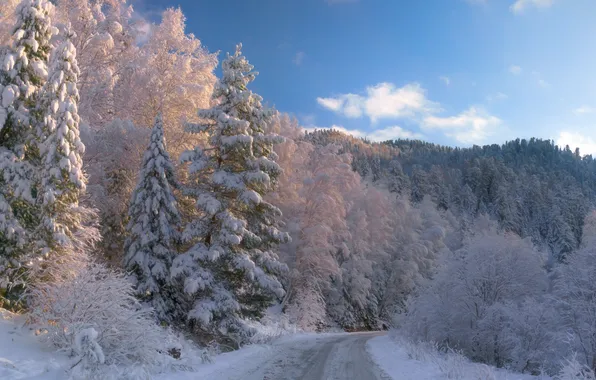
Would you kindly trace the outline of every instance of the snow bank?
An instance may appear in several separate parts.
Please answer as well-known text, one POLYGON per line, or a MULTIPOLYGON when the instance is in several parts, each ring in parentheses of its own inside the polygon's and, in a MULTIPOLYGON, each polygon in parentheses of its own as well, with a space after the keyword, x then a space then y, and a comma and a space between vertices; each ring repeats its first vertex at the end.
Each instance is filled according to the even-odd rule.
POLYGON ((34 331, 24 326, 24 319, 21 317, 4 310, 0 308, 0 379, 7 380, 27 379, 54 380, 64 379, 66 377, 63 367, 69 361, 65 356, 59 355, 50 349, 44 349, 35 336, 34 331))
POLYGON ((545 376, 541 377, 512 373, 485 365, 471 362, 461 355, 454 353, 444 354, 433 349, 431 345, 411 343, 390 335, 386 335, 370 339, 367 344, 367 350, 377 365, 393 379, 406 380, 426 380, 447 379, 470 380, 484 379, 489 380, 546 380, 551 378, 545 376))

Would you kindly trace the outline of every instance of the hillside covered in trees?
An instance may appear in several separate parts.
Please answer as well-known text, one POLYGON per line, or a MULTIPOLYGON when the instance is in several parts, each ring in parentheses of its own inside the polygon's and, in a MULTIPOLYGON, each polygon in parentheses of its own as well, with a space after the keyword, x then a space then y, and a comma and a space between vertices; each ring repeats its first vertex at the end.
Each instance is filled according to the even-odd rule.
POLYGON ((453 148, 415 140, 398 140, 381 143, 372 143, 356 140, 338 131, 315 131, 306 137, 312 141, 340 143, 345 151, 353 155, 353 167, 362 177, 399 195, 403 195, 418 204, 427 194, 440 210, 448 210, 457 215, 465 229, 474 217, 484 214, 497 221, 502 229, 524 237, 530 237, 537 246, 550 253, 552 260, 563 261, 568 253, 578 248, 581 242, 584 219, 593 208, 596 197, 596 162, 591 155, 580 156, 579 148, 573 151, 568 147, 558 147, 552 141, 538 139, 522 140, 518 139, 499 145, 474 146, 470 148, 453 148))

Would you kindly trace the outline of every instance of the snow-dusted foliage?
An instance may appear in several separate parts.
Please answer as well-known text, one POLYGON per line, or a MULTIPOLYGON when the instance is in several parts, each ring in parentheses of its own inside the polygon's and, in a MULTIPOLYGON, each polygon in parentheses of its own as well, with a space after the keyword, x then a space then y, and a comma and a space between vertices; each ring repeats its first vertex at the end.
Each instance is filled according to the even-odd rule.
POLYGON ((531 243, 512 234, 499 235, 492 228, 477 235, 461 249, 445 257, 443 266, 433 281, 410 306, 402 328, 416 339, 433 341, 459 349, 474 360, 502 367, 506 365, 521 370, 537 370, 548 358, 546 348, 551 341, 546 331, 535 331, 535 324, 550 324, 554 317, 553 313, 535 301, 546 295, 547 281, 543 256, 534 250, 531 243))
POLYGON ((574 253, 569 259, 569 264, 561 266, 557 269, 558 274, 555 284, 555 290, 557 309, 561 316, 561 323, 567 333, 565 337, 573 351, 577 353, 577 360, 592 369, 596 369, 596 300, 594 296, 596 292, 596 247, 592 245, 574 253))
MULTIPOLYGON (((16 24, 13 29, 12 46, 2 50, 0 72, 0 92, 2 100, 0 107, 0 268, 1 275, 0 289, 17 289, 22 286, 23 272, 20 268, 32 259, 37 260, 41 251, 34 233, 39 225, 40 211, 36 203, 37 190, 36 186, 39 179, 39 153, 35 131, 35 127, 40 118, 36 108, 40 93, 48 75, 47 63, 51 49, 50 40, 57 30, 51 25, 51 17, 54 7, 48 0, 24 0, 15 9, 16 24)), ((10 294, 4 290, 0 291, 0 298, 11 298, 10 294)))
POLYGON ((116 119, 97 132, 87 127, 81 135, 87 147, 85 157, 85 161, 89 171, 89 179, 88 190, 92 203, 99 209, 102 240, 98 246, 104 257, 116 264, 121 264, 123 259, 123 247, 125 238, 128 215, 128 207, 132 192, 137 182, 137 174, 140 167, 143 153, 147 147, 146 141, 150 138, 150 129, 136 126, 129 121, 116 119))
POLYGON ((56 0, 56 15, 57 25, 62 28, 70 24, 74 33, 72 41, 78 53, 80 73, 79 91, 81 96, 80 113, 85 122, 96 127, 100 127, 112 122, 119 100, 115 93, 115 88, 122 79, 129 75, 122 75, 135 59, 138 49, 135 43, 138 33, 132 18, 134 12, 132 6, 125 1, 101 0, 56 0))
POLYGON ((173 261, 172 277, 183 279, 185 292, 193 301, 187 317, 201 330, 217 334, 245 334, 246 330, 242 322, 242 318, 259 318, 274 299, 283 297, 285 292, 278 278, 288 268, 279 262, 273 250, 277 244, 287 242, 290 237, 278 229, 281 213, 279 209, 263 199, 264 195, 271 191, 282 170, 277 163, 273 145, 282 141, 282 137, 264 132, 274 112, 261 106, 262 98, 247 89, 247 85, 255 79, 256 73, 241 52, 239 44, 234 55, 228 55, 222 66, 223 75, 212 96, 218 103, 214 108, 199 111, 198 116, 206 122, 202 124, 190 124, 188 130, 194 133, 206 133, 210 147, 205 149, 198 147, 182 154, 181 161, 187 162, 191 182, 186 193, 195 199, 199 215, 186 226, 183 237, 192 246, 173 261))
POLYGON ((114 90, 116 101, 115 108, 115 117, 132 120, 135 125, 151 125, 153 117, 159 110, 162 114, 170 154, 177 157, 185 150, 191 149, 202 139, 198 136, 188 133, 184 130, 182 120, 198 121, 196 110, 210 107, 211 96, 216 80, 214 72, 218 62, 216 54, 209 53, 198 38, 191 34, 185 33, 186 19, 181 10, 170 8, 161 13, 161 23, 153 25, 146 22, 139 27, 146 32, 137 37, 143 41, 135 55, 134 60, 125 68, 126 76, 119 78, 114 90))
POLYGON ((578 360, 576 355, 573 356, 565 360, 563 365, 557 374, 555 378, 557 380, 596 380, 596 375, 592 369, 583 364, 578 360))
POLYGON ((283 210, 285 222, 293 242, 281 246, 281 254, 292 270, 286 299, 284 305, 291 318, 302 328, 310 330, 337 324, 346 329, 374 329, 390 325, 394 314, 404 306, 404 302, 424 280, 434 275, 438 253, 449 245, 458 246, 458 239, 452 235, 458 224, 450 219, 449 213, 440 213, 429 199, 414 208, 406 198, 397 199, 387 191, 368 185, 351 169, 352 155, 344 154, 339 144, 320 144, 302 140, 304 135, 298 124, 286 116, 282 116, 273 124, 272 129, 284 135, 286 141, 276 147, 280 164, 284 169, 278 189, 268 197, 283 210))
POLYGON ((31 317, 42 333, 41 338, 73 358, 72 373, 83 378, 106 378, 111 366, 126 369, 137 368, 140 378, 148 378, 153 371, 158 371, 172 361, 167 352, 175 344, 175 339, 166 331, 156 325, 149 309, 142 308, 135 296, 133 287, 125 277, 108 269, 100 263, 83 263, 73 276, 63 281, 35 285, 32 290, 31 317))
POLYGON ((37 200, 41 208, 40 226, 36 233, 37 238, 41 240, 40 244, 48 251, 55 251, 77 243, 72 241, 77 230, 83 228, 79 205, 79 197, 86 188, 86 180, 83 170, 82 158, 85 148, 79 137, 78 92, 77 86, 79 74, 76 57, 76 51, 68 36, 56 48, 53 53, 47 81, 42 89, 36 112, 40 113, 40 119, 36 126, 38 149, 41 161, 39 187, 37 191, 37 200))
POLYGON ((177 254, 176 247, 180 239, 178 230, 181 220, 173 190, 177 185, 173 166, 166 149, 162 118, 160 113, 156 118, 148 147, 144 155, 138 182, 133 194, 129 209, 128 237, 124 247, 125 252, 124 265, 126 269, 134 272, 136 279, 136 291, 140 297, 154 308, 157 317, 162 320, 170 321, 175 308, 175 300, 170 279, 170 271, 173 260, 177 254))

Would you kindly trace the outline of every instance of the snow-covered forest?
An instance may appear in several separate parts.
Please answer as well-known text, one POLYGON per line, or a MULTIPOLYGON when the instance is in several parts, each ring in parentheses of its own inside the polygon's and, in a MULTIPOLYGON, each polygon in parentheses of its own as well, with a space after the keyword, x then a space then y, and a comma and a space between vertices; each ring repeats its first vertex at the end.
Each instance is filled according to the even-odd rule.
POLYGON ((221 57, 204 49, 199 38, 185 31, 185 17, 180 9, 167 9, 155 25, 141 18, 125 0, 3 0, 0 11, 0 308, 25 315, 43 342, 73 358, 71 376, 105 378, 108 369, 144 377, 166 369, 189 370, 189 356, 206 356, 207 348, 232 349, 251 343, 273 324, 283 331, 378 330, 393 329, 410 342, 432 342, 439 350, 456 349, 471 360, 530 375, 569 373, 571 367, 593 380, 596 361, 596 160, 570 147, 559 147, 546 140, 517 140, 485 147, 451 148, 409 139, 376 143, 328 130, 306 131, 293 116, 276 111, 250 87, 258 74, 238 45, 221 57))

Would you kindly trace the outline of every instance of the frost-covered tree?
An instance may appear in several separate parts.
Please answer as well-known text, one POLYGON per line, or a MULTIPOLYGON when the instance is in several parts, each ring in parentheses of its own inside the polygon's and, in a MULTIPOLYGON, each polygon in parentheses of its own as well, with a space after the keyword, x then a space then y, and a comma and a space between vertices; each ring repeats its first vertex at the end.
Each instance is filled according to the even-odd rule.
POLYGON ((86 147, 85 161, 89 175, 88 191, 92 202, 99 211, 102 239, 98 247, 106 258, 117 265, 121 264, 123 259, 123 247, 125 238, 129 203, 133 191, 137 183, 137 177, 146 146, 146 141, 149 141, 151 129, 139 127, 127 120, 116 119, 98 131, 94 131, 87 128, 81 130, 86 147))
MULTIPOLYGON (((77 51, 80 71, 80 79, 78 85, 81 98, 80 105, 80 113, 84 121, 95 127, 101 127, 113 121, 115 113, 121 101, 115 93, 115 88, 121 81, 125 81, 131 76, 127 69, 139 65, 136 61, 139 48, 135 42, 138 36, 138 28, 133 25, 133 9, 127 0, 56 0, 56 20, 58 26, 71 25, 74 34, 72 41, 77 51)), ((128 92, 127 96, 133 95, 128 92)))
POLYGON ((148 146, 144 156, 138 182, 129 207, 129 221, 127 229, 129 235, 125 243, 125 253, 124 264, 125 268, 134 272, 136 279, 136 290, 141 299, 145 301, 153 307, 158 318, 166 321, 170 320, 175 307, 175 303, 170 282, 170 271, 172 263, 177 253, 176 246, 179 241, 179 228, 181 221, 173 191, 177 186, 173 165, 167 152, 161 113, 156 118, 148 146))
POLYGON ((172 276, 184 278, 184 290, 194 300, 188 315, 200 330, 217 334, 241 334, 246 332, 242 322, 242 318, 258 318, 276 297, 281 298, 285 293, 278 276, 287 270, 286 266, 278 261, 277 254, 272 250, 277 244, 287 242, 290 236, 278 229, 282 211, 262 198, 271 191, 281 171, 273 149, 274 144, 282 141, 282 137, 264 132, 274 113, 261 105, 262 98, 247 89, 247 85, 255 79, 256 73, 241 52, 241 45, 237 45, 236 54, 227 57, 222 65, 223 75, 212 96, 219 103, 211 109, 199 111, 199 117, 206 123, 189 125, 189 132, 207 134, 210 147, 203 149, 198 147, 183 154, 181 160, 189 163, 189 173, 193 181, 186 194, 196 198, 196 207, 200 215, 186 226, 183 237, 192 247, 175 259, 172 276))
POLYGON ((46 0, 24 0, 16 8, 16 23, 13 29, 13 46, 3 51, 2 64, 0 68, 0 92, 2 100, 0 111, 0 270, 4 274, 0 284, 0 288, 13 288, 22 282, 18 279, 24 273, 20 268, 40 251, 33 232, 39 227, 40 211, 36 200, 40 158, 35 127, 40 120, 40 114, 36 109, 39 99, 39 95, 48 75, 47 63, 51 49, 50 41, 56 30, 51 24, 52 4, 46 0))
POLYGON ((557 308, 562 318, 561 323, 568 333, 567 337, 572 349, 578 354, 577 359, 583 364, 596 371, 596 300, 594 296, 596 292, 596 247, 589 246, 570 255, 568 265, 560 265, 557 269, 557 279, 555 283, 555 292, 557 303, 557 308))
POLYGON ((84 216, 79 205, 79 197, 86 188, 86 180, 83 170, 83 156, 85 148, 80 139, 78 107, 79 96, 77 86, 79 72, 76 57, 76 50, 68 35, 53 52, 48 79, 43 88, 36 111, 40 118, 36 125, 36 137, 40 159, 39 177, 37 193, 37 202, 40 206, 41 214, 40 224, 36 231, 36 236, 45 251, 59 251, 77 244, 76 232, 83 229, 84 216))
POLYGON ((178 157, 180 153, 197 145, 200 137, 185 132, 180 120, 197 121, 196 109, 209 108, 212 93, 216 80, 214 72, 218 62, 216 54, 209 53, 198 38, 185 32, 186 19, 181 10, 169 8, 161 14, 161 23, 154 25, 144 24, 151 32, 142 37, 146 39, 134 56, 134 60, 125 69, 126 75, 118 78, 118 82, 114 89, 114 95, 117 100, 115 111, 117 117, 130 119, 137 125, 150 125, 153 115, 159 110, 162 114, 170 155, 178 157))
MULTIPOLYGON (((404 329, 415 338, 432 341, 458 348, 472 359, 499 366, 514 364, 524 368, 529 363, 520 363, 524 358, 538 365, 535 360, 536 354, 529 351, 537 349, 529 339, 544 341, 544 334, 537 334, 525 328, 517 317, 523 312, 528 317, 532 316, 523 304, 528 300, 537 300, 544 295, 547 287, 547 277, 544 268, 545 258, 534 249, 529 239, 522 239, 512 234, 499 235, 491 225, 488 230, 478 233, 460 250, 445 255, 442 261, 442 268, 430 284, 410 306, 404 329), (515 342, 514 336, 526 335, 527 341, 515 342), (528 346, 524 350, 518 344, 528 346)), ((533 320, 540 320, 540 315, 533 315, 533 320)))

